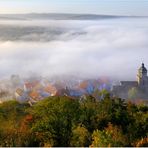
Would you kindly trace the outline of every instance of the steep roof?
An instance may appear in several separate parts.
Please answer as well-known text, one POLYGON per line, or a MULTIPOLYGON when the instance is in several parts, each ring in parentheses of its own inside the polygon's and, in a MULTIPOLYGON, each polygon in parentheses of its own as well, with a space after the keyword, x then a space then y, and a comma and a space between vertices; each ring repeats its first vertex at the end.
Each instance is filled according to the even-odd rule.
POLYGON ((49 93, 52 94, 56 94, 57 90, 53 85, 48 84, 48 85, 44 90, 49 93))
POLYGON ((16 90, 16 93, 21 96, 23 95, 23 90, 19 88, 16 90))
POLYGON ((33 92, 29 93, 29 95, 32 99, 37 100, 41 98, 40 94, 36 91, 31 91, 33 92))
POLYGON ((25 83, 25 87, 28 89, 30 89, 38 85, 40 83, 37 81, 33 81, 35 82, 27 82, 25 83))
POLYGON ((80 83, 78 88, 82 89, 86 89, 87 88, 89 84, 88 81, 84 81, 80 83))

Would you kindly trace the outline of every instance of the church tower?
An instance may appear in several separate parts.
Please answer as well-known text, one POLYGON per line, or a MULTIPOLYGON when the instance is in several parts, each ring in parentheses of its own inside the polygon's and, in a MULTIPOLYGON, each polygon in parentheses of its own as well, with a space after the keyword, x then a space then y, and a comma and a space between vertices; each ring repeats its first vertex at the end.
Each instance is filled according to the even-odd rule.
POLYGON ((144 63, 142 63, 142 66, 138 69, 137 80, 138 81, 138 85, 141 89, 146 90, 148 87, 148 81, 147 70, 144 65, 144 63))

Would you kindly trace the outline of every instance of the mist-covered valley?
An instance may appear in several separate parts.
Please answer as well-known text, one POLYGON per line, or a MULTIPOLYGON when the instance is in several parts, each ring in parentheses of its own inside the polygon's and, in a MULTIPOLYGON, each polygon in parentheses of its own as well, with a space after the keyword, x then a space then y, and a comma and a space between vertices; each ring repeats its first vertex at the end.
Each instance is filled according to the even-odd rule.
POLYGON ((13 74, 17 74, 24 77, 29 75, 32 73, 38 75, 50 77, 56 75, 74 75, 78 77, 89 78, 97 78, 101 76, 107 76, 113 79, 122 80, 135 80, 137 69, 141 64, 141 62, 145 62, 146 67, 148 64, 147 53, 148 41, 147 43, 148 33, 148 19, 145 17, 117 17, 94 20, 76 19, 71 20, 69 19, 41 19, 18 19, 13 20, 9 18, 4 20, 1 16, 0 23, 0 78, 10 77, 13 74))

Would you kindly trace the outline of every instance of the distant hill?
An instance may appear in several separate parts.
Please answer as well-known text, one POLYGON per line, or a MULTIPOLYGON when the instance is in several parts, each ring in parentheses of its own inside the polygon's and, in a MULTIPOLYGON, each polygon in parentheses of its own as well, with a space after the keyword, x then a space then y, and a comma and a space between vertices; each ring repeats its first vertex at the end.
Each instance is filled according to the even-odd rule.
POLYGON ((93 20, 108 19, 125 18, 129 18, 129 17, 131 18, 136 17, 136 18, 139 16, 124 16, 108 15, 103 15, 87 14, 72 14, 56 13, 30 13, 28 14, 0 14, 0 20, 30 20, 34 19, 41 20, 93 20))

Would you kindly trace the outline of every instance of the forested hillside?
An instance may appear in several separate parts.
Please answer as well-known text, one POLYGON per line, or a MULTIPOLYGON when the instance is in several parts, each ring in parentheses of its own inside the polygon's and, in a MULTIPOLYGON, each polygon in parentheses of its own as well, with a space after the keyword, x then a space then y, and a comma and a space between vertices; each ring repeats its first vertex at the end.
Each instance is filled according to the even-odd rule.
POLYGON ((17 102, 13 101, 5 102, 2 104, 0 104, 0 146, 6 146, 10 147, 15 146, 61 146, 65 147, 68 146, 90 146, 95 147, 102 146, 100 147, 107 146, 148 146, 148 106, 142 105, 136 105, 129 102, 127 103, 123 100, 119 98, 111 98, 107 93, 105 98, 101 100, 97 100, 91 96, 87 96, 82 98, 73 98, 64 96, 62 97, 50 97, 39 102, 30 107, 28 104, 21 104, 17 102))

